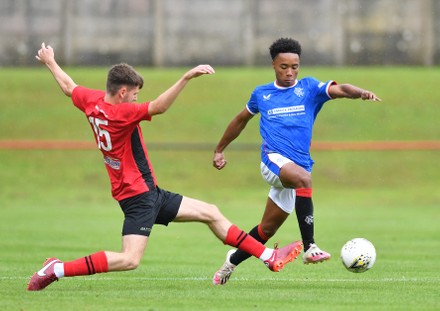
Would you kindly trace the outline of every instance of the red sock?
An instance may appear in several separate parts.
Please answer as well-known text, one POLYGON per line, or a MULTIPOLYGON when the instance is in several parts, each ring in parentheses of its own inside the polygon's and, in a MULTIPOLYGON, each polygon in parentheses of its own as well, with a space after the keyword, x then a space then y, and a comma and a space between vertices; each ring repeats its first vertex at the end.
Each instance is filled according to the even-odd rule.
POLYGON ((299 188, 295 189, 296 192, 296 196, 311 198, 312 196, 312 188, 299 188))
POLYGON ((234 225, 232 225, 229 229, 224 243, 231 246, 236 247, 241 250, 258 258, 261 256, 266 247, 251 236, 234 225))
POLYGON ((66 277, 69 277, 85 275, 91 275, 97 273, 103 273, 108 272, 108 263, 106 253, 102 251, 91 255, 84 257, 68 262, 64 262, 64 273, 66 277))
POLYGON ((261 224, 260 223, 257 227, 257 231, 259 236, 261 239, 261 240, 265 241, 262 243, 266 243, 269 239, 269 237, 267 237, 264 233, 261 228, 261 224))

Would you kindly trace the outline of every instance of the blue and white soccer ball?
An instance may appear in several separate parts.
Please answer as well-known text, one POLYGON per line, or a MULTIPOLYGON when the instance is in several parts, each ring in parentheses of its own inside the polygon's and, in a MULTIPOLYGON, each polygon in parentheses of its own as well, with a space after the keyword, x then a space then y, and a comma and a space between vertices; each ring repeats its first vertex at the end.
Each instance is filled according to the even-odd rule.
POLYGON ((352 272, 357 273, 361 273, 366 271, 372 268, 375 262, 376 258, 376 251, 374 245, 368 240, 364 238, 355 238, 345 243, 341 250, 341 259, 343 264, 346 269, 352 272))

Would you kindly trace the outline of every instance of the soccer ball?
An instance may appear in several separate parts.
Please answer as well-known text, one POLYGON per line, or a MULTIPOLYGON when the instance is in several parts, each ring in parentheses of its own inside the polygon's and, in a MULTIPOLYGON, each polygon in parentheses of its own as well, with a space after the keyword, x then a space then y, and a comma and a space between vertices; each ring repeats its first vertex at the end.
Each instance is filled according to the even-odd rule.
POLYGON ((341 250, 341 259, 343 264, 346 269, 352 272, 357 273, 361 273, 366 271, 373 267, 376 259, 376 251, 374 245, 368 240, 364 238, 355 238, 345 243, 341 250))

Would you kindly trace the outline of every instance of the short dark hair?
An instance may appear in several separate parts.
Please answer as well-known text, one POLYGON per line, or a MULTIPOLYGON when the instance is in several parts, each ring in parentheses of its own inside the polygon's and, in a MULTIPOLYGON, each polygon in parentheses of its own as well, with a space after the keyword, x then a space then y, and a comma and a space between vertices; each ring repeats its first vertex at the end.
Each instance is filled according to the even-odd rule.
POLYGON ((272 58, 273 61, 279 53, 293 53, 299 55, 297 56, 301 56, 301 47, 300 43, 296 40, 289 38, 281 38, 272 43, 272 44, 269 48, 270 54, 272 58))
POLYGON ((142 77, 137 73, 133 67, 125 63, 121 63, 115 65, 111 67, 108 73, 107 78, 106 91, 111 95, 115 95, 119 89, 123 86, 133 87, 137 87, 142 88, 144 82, 142 77))

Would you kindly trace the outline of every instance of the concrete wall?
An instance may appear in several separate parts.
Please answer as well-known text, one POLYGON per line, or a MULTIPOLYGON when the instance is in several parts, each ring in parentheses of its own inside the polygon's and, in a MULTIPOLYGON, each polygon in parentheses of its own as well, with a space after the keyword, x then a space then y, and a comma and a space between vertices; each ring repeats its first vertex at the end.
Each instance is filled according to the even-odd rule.
POLYGON ((440 65, 440 0, 0 0, 0 66, 26 66, 35 64, 34 55, 42 41, 54 45, 60 63, 70 65, 109 65, 123 60, 134 65, 157 66, 184 66, 206 62, 216 65, 250 66, 267 65, 269 60, 268 47, 277 37, 286 36, 298 39, 303 47, 302 64, 314 65, 440 65))

